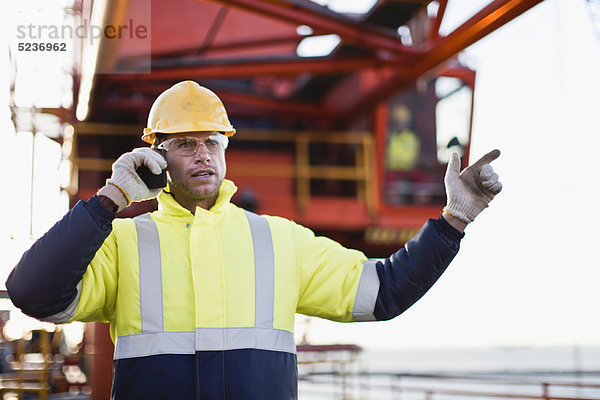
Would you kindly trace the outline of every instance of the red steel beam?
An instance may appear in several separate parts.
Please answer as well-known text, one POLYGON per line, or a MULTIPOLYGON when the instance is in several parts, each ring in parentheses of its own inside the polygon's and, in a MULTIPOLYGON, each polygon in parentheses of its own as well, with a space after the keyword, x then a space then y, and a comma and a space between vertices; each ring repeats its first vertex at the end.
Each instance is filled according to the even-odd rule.
MULTIPOLYGON (((264 39, 252 40, 235 41, 217 44, 212 45, 208 48, 203 49, 198 47, 165 52, 158 52, 151 55, 153 59, 180 57, 183 56, 190 56, 221 51, 227 51, 244 50, 282 45, 293 45, 298 43, 304 37, 297 35, 291 35, 286 37, 280 37, 264 39)), ((123 56, 122 60, 126 60, 127 58, 123 56)))
MULTIPOLYGON (((328 113, 322 106, 298 101, 284 101, 277 99, 230 91, 219 90, 218 95, 228 108, 235 106, 240 105, 262 115, 274 115, 273 113, 279 112, 283 115, 290 115, 311 118, 321 118, 328 113)), ((151 106, 154 98, 162 89, 155 93, 148 90, 143 91, 151 96, 149 97, 138 99, 126 95, 121 98, 105 100, 102 104, 102 108, 134 111, 138 111, 143 113, 147 113, 151 106)))
POLYGON ((236 104, 243 105, 250 108, 263 109, 270 112, 272 116, 274 111, 289 115, 296 115, 314 118, 321 118, 328 113, 319 105, 296 101, 284 101, 273 98, 269 98, 235 92, 218 90, 218 95, 225 104, 236 104))
POLYGON ((430 34, 428 40, 432 40, 439 37, 439 31, 447 6, 448 0, 438 0, 439 7, 435 18, 431 27, 430 34))
POLYGON ((476 71, 470 69, 466 67, 460 66, 456 66, 448 65, 441 68, 437 71, 437 76, 454 77, 460 79, 472 88, 474 88, 475 85, 476 71))
POLYGON ((353 105, 343 110, 338 110, 339 118, 347 118, 367 109, 371 109, 379 102, 391 97, 415 79, 445 62, 469 46, 522 14, 544 0, 495 0, 447 36, 439 38, 425 54, 414 62, 409 71, 404 70, 381 82, 353 105))
MULTIPOLYGON (((246 50, 253 49, 259 52, 261 49, 283 45, 297 45, 302 38, 301 36, 295 35, 293 36, 254 40, 237 41, 219 44, 214 44, 207 48, 195 47, 182 49, 171 51, 158 52, 152 54, 152 60, 176 59, 186 57, 201 56, 209 54, 210 55, 221 52, 234 52, 240 50, 246 50)), ((135 68, 139 59, 145 62, 146 56, 127 56, 119 58, 119 66, 124 70, 131 70, 135 68)))
POLYGON ((343 18, 338 14, 308 0, 272 0, 268 1, 262 0, 210 0, 222 4, 227 4, 248 11, 296 24, 310 26, 317 33, 329 33, 339 35, 344 41, 367 48, 391 51, 397 54, 413 55, 421 53, 417 50, 403 45, 399 36, 373 27, 368 25, 343 18))
POLYGON ((324 57, 316 57, 312 58, 300 58, 288 60, 269 59, 265 60, 253 60, 213 62, 202 65, 185 67, 186 66, 162 69, 153 69, 152 74, 133 74, 111 75, 109 79, 115 82, 127 82, 133 80, 144 82, 150 81, 167 80, 194 79, 250 77, 255 76, 293 76, 304 73, 309 73, 315 75, 340 74, 368 68, 379 68, 387 66, 394 66, 399 71, 408 71, 408 61, 402 58, 384 59, 369 57, 338 58, 324 57))

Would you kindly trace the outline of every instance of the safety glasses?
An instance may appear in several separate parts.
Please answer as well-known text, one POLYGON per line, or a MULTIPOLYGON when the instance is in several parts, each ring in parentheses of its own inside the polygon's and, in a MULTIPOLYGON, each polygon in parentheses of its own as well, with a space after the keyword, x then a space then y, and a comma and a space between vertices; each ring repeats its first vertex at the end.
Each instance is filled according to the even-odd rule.
POLYGON ((175 154, 184 156, 191 155, 195 155, 199 148, 203 146, 206 152, 210 154, 216 154, 225 150, 228 145, 228 138, 222 134, 209 135, 211 136, 201 138, 197 137, 179 137, 167 139, 159 144, 157 148, 171 152, 175 154))

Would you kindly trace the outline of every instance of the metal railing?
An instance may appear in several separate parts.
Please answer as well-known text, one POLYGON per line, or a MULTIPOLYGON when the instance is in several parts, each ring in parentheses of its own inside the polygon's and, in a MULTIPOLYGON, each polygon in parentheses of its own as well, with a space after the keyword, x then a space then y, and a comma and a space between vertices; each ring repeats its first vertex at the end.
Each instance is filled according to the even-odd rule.
POLYGON ((539 380, 492 375, 417 374, 372 373, 362 372, 348 373, 348 371, 333 370, 328 372, 310 372, 300 376, 300 393, 311 399, 340 399, 344 400, 357 399, 365 400, 372 399, 382 400, 387 399, 419 400, 452 399, 525 399, 548 400, 600 400, 600 376, 596 376, 597 383, 593 382, 550 380, 539 380), (347 387, 350 383, 351 390, 347 387))

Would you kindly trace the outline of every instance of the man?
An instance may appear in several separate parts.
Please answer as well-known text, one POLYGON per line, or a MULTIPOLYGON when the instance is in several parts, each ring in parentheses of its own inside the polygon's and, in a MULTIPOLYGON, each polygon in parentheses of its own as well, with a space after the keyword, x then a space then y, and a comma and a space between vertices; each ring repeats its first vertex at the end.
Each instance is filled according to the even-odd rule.
POLYGON ((297 399, 297 371, 293 332, 295 312, 345 322, 391 319, 407 309, 433 285, 457 253, 464 229, 502 188, 489 163, 500 154, 495 150, 459 174, 459 158, 453 154, 445 180, 449 201, 440 219, 428 221, 411 241, 385 261, 370 260, 359 251, 347 249, 329 239, 316 236, 308 229, 282 218, 252 214, 228 202, 237 188, 226 179, 225 147, 235 132, 217 95, 192 81, 178 83, 160 95, 152 106, 143 139, 153 146, 124 154, 114 163, 112 176, 96 196, 75 206, 26 252, 9 277, 6 286, 15 305, 36 318, 60 323, 76 320, 109 322, 115 343, 113 399, 297 399), (115 219, 115 214, 130 203, 158 196, 158 211, 130 219, 115 219), (166 189, 149 189, 134 171, 143 164, 157 175, 165 167, 169 175, 166 189))

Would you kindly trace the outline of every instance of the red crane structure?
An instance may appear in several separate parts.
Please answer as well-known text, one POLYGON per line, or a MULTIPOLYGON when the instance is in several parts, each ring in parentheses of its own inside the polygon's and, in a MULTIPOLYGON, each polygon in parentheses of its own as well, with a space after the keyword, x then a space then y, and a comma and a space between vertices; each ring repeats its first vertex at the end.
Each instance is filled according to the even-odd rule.
MULTIPOLYGON (((285 216, 365 251, 383 255, 403 244, 427 218, 438 214, 445 201, 442 180, 445 163, 443 152, 450 146, 468 155, 475 72, 458 62, 457 53, 542 1, 538 0, 494 0, 446 36, 439 33, 449 0, 379 0, 364 14, 344 14, 307 0, 184 0, 177 2, 134 0, 97 2, 77 1, 76 25, 101 18, 107 31, 123 28, 118 40, 105 39, 94 47, 81 40, 75 68, 73 108, 61 114, 73 127, 75 146, 71 157, 78 191, 71 191, 73 201, 87 198, 103 184, 117 155, 141 143, 138 139, 150 107, 157 95, 177 81, 191 79, 212 89, 221 97, 238 132, 228 152, 228 175, 240 188, 234 200, 263 213, 285 216), (461 104, 466 124, 455 134, 443 138, 439 133, 441 103, 459 92, 452 102, 461 104), (338 43, 327 55, 299 56, 299 45, 315 49, 315 38, 333 34, 338 43)), ((124 215, 133 215, 154 205, 148 204, 127 210, 124 215)))

